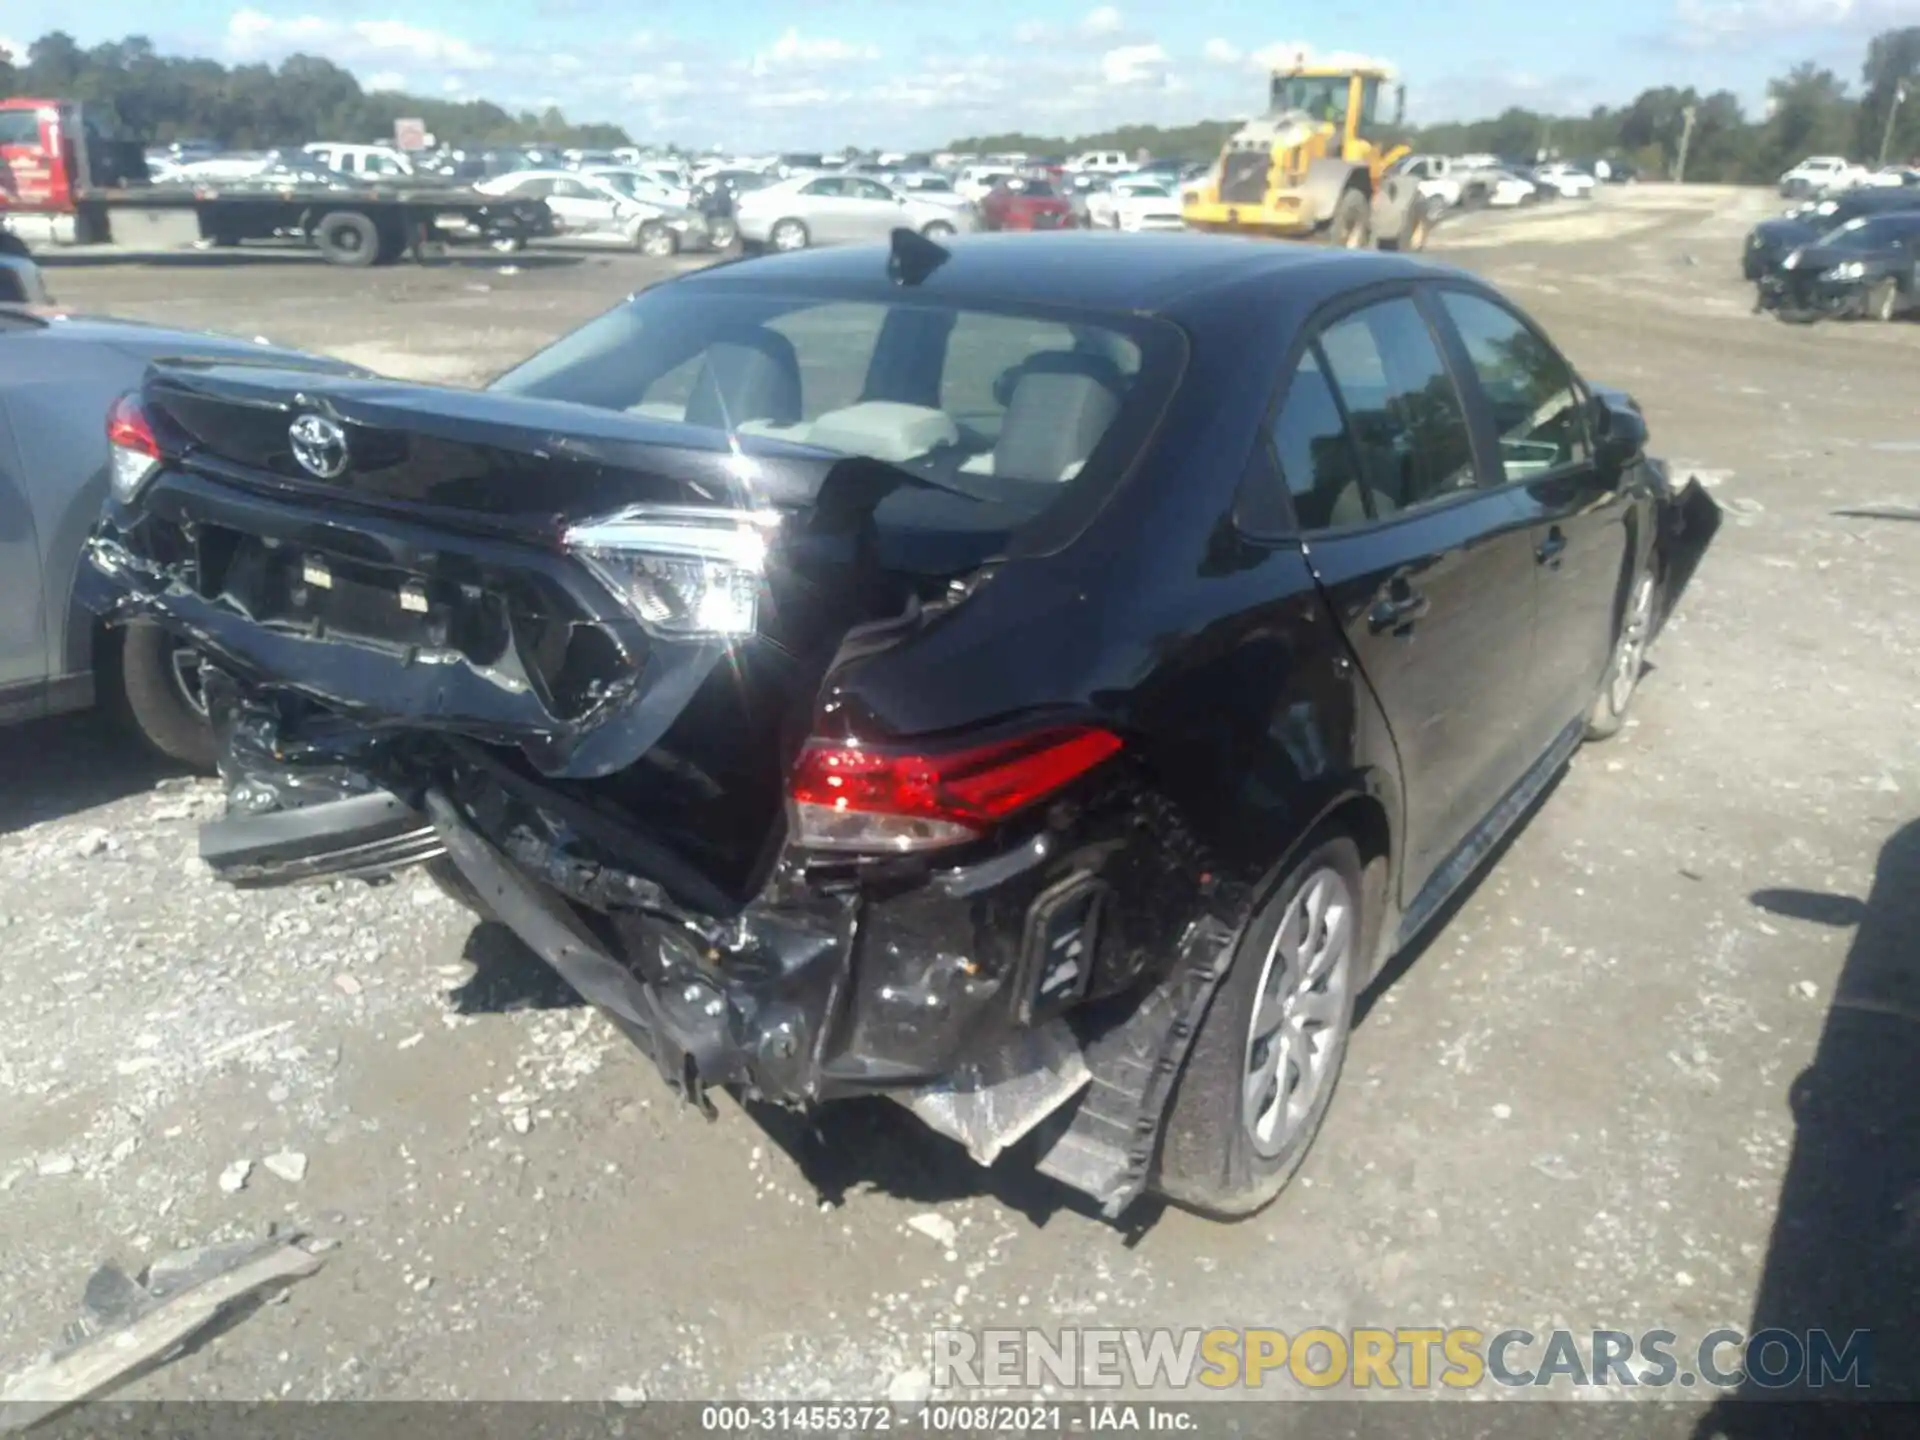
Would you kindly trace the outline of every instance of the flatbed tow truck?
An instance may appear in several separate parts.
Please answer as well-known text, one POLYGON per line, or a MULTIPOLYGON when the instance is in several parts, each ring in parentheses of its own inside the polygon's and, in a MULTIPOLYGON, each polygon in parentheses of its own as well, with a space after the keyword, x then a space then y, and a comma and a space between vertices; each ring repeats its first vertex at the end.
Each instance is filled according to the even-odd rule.
POLYGON ((357 268, 391 263, 408 254, 419 260, 428 245, 478 244, 508 253, 556 230, 552 215, 543 201, 481 194, 469 189, 414 180, 401 184, 285 185, 151 184, 142 147, 113 137, 74 101, 23 98, 0 99, 0 250, 24 254, 29 230, 55 243, 165 249, 194 245, 234 246, 250 240, 299 238, 332 263, 357 268))

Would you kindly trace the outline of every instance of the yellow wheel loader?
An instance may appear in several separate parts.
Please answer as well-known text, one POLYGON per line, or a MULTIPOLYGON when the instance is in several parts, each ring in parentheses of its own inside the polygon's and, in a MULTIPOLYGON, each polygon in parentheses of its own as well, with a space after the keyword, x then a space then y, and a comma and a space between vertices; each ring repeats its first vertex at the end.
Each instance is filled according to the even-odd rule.
POLYGON ((1268 113, 1243 124, 1227 141, 1209 175, 1183 193, 1183 217, 1190 230, 1321 240, 1340 246, 1416 250, 1423 248, 1434 218, 1414 178, 1395 170, 1409 148, 1387 143, 1385 132, 1401 125, 1406 94, 1384 63, 1311 64, 1303 54, 1291 65, 1273 70, 1268 113), (1392 119, 1384 124, 1379 114, 1383 89, 1392 84, 1394 107, 1392 119))

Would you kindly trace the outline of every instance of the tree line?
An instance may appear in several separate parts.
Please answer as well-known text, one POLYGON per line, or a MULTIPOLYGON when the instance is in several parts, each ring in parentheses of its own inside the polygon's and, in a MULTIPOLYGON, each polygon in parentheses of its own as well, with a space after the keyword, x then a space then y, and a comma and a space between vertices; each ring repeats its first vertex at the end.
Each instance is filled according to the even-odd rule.
MULTIPOLYGON (((515 113, 487 100, 455 101, 364 89, 350 72, 322 57, 295 54, 278 64, 225 65, 210 59, 160 55, 144 36, 85 47, 57 30, 32 43, 23 58, 0 51, 0 94, 72 98, 109 113, 126 135, 155 144, 192 138, 234 148, 268 148, 316 139, 371 140, 389 137, 398 118, 419 118, 439 138, 467 146, 548 144, 603 148, 634 143, 620 125, 570 122, 558 108, 515 113)), ((1510 156, 1619 157, 1650 174, 1673 175, 1686 136, 1685 177, 1698 181, 1767 182, 1808 154, 1844 154, 1870 162, 1920 160, 1920 24, 1882 32, 1866 48, 1858 91, 1831 70, 1807 62, 1770 82, 1765 114, 1749 117, 1734 94, 1668 86, 1648 89, 1622 107, 1601 106, 1582 116, 1552 115, 1514 106, 1493 117, 1413 128, 1399 137, 1418 149, 1450 154, 1484 152, 1510 156)), ((1054 154, 1089 149, 1145 150, 1157 156, 1198 160, 1212 158, 1238 122, 1218 119, 1180 127, 1128 126, 1071 138, 1012 132, 954 140, 954 150, 1054 154)))
MULTIPOLYGON (((1809 154, 1841 154, 1868 163, 1892 163, 1920 162, 1920 25, 1880 32, 1867 45, 1858 91, 1832 70, 1805 62, 1769 83, 1765 114, 1750 117, 1734 93, 1667 86, 1648 89, 1623 107, 1599 106, 1586 115, 1554 115, 1514 106, 1493 117, 1414 127, 1395 137, 1419 150, 1442 154, 1488 153, 1517 158, 1621 158, 1650 175, 1673 176, 1679 164, 1682 139, 1686 136, 1685 179, 1712 182, 1765 184, 1809 154), (1694 113, 1690 135, 1685 121, 1689 107, 1694 113)), ((1014 133, 965 137, 950 147, 968 153, 1070 154, 1091 149, 1144 150, 1158 157, 1203 160, 1215 155, 1239 121, 1221 119, 1172 128, 1129 126, 1071 138, 1014 133)))
POLYGON ((396 119, 420 118, 432 134, 451 143, 474 146, 542 143, 593 149, 633 144, 626 130, 614 124, 570 122, 558 108, 514 113, 488 100, 452 101, 388 91, 367 92, 350 72, 322 57, 294 54, 277 67, 261 64, 224 65, 214 60, 158 54, 149 39, 139 36, 83 48, 67 33, 55 30, 32 43, 23 58, 0 51, 0 97, 19 95, 79 100, 91 110, 107 112, 126 136, 153 144, 195 139, 234 149, 264 149, 316 140, 373 141, 392 138, 396 119))

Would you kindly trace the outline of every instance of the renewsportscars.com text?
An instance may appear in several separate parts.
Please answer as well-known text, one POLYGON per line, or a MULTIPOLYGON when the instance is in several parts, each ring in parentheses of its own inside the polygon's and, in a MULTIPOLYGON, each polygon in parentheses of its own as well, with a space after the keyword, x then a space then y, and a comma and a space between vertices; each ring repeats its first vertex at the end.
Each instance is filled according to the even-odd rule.
POLYGON ((1870 1333, 1714 1330, 1690 1344, 1670 1330, 1573 1332, 1424 1327, 1331 1329, 1314 1327, 1290 1334, 1276 1329, 1147 1330, 1110 1328, 935 1331, 932 1338, 932 1381, 941 1390, 1059 1387, 1063 1389, 1222 1390, 1280 1384, 1316 1389, 1470 1390, 1491 1384, 1508 1387, 1732 1388, 1863 1390, 1871 1387, 1870 1333))

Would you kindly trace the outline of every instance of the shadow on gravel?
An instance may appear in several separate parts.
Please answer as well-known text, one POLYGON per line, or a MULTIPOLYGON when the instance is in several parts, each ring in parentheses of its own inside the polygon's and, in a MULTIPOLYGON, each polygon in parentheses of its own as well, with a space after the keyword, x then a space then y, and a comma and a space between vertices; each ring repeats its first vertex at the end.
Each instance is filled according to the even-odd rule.
MULTIPOLYGON (((1783 1372, 1780 1382, 1769 1387, 1750 1377, 1738 1396, 1804 1399, 1862 1395, 1853 1382, 1837 1377, 1815 1390, 1800 1376, 1794 1349, 1810 1331, 1826 1332, 1834 1355, 1844 1356, 1854 1331, 1868 1332, 1860 1375, 1872 1400, 1920 1401, 1920 820, 1897 830, 1881 851, 1872 888, 1865 900, 1819 892, 1771 888, 1753 893, 1752 903, 1774 915, 1840 927, 1858 925, 1812 1063, 1790 1086, 1796 1136, 1748 1334, 1776 1330, 1798 1338, 1771 1347, 1762 1367, 1783 1372)), ((1699 1429, 1702 1436, 1747 1437, 1815 1431, 1787 1429, 1790 1413, 1737 1399, 1720 1406, 1699 1429)), ((1870 1434, 1869 1419, 1880 1416, 1914 1434, 1914 1410, 1872 1408, 1827 1415, 1821 1433, 1870 1434)), ((1822 1344, 1805 1345, 1810 1361, 1822 1344)))
POLYGON ((186 773, 153 756, 100 712, 87 712, 0 729, 0 835, 151 789, 159 780, 186 773))
MULTIPOLYGON (((823 1201, 838 1208, 852 1191, 872 1191, 932 1208, 983 1195, 1041 1228, 1062 1210, 1097 1218, 1099 1208, 1088 1198, 1036 1172, 1026 1144, 1014 1145, 991 1169, 978 1166, 957 1143, 937 1134, 898 1104, 878 1097, 836 1101, 807 1114, 756 1101, 742 1100, 742 1109, 795 1163, 823 1201)), ((1132 1244, 1147 1232, 1165 1208, 1158 1202, 1144 1198, 1123 1216, 1119 1228, 1132 1244)))
POLYGON ((465 1015, 506 1013, 532 1009, 542 1010, 576 1008, 586 1003, 551 967, 520 941, 508 927, 495 921, 480 921, 470 933, 461 956, 475 967, 475 973, 448 994, 457 1013, 465 1015))

